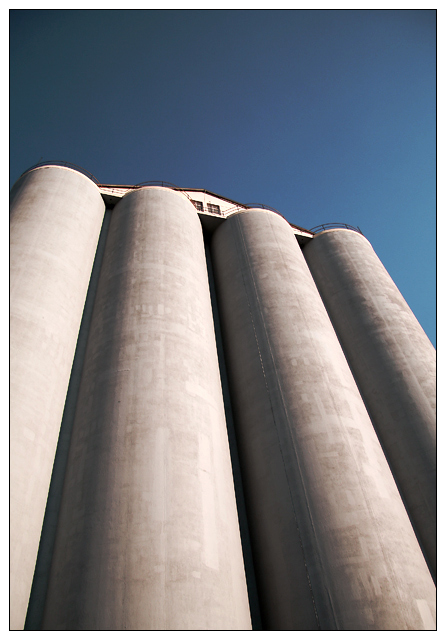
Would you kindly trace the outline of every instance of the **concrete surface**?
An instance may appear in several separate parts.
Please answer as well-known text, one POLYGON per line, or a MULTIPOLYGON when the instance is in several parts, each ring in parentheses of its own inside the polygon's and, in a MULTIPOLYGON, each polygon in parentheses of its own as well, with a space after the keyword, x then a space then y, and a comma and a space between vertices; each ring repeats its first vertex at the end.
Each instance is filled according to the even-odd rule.
POLYGON ((298 244, 288 223, 276 214, 262 210, 254 210, 229 217, 214 234, 212 246, 214 268, 244 484, 264 627, 268 630, 419 630, 435 628, 435 588, 386 460, 343 353, 298 244))
POLYGON ((436 573, 436 358, 435 350, 399 291, 367 240, 361 235, 352 231, 339 229, 321 232, 305 246, 304 253, 314 278, 355 377, 393 472, 434 577, 436 573))
POLYGON ((22 176, 11 191, 10 262, 10 492, 10 624, 12 630, 23 629, 34 570, 58 435, 83 308, 105 207, 96 185, 83 175, 70 169, 52 166, 35 169, 22 176))
POLYGON ((24 631, 36 631, 41 630, 42 621, 54 545, 62 497, 62 493, 66 467, 82 372, 94 304, 111 215, 111 210, 106 210, 99 238, 83 312, 63 413, 48 495, 31 591, 24 631))
POLYGON ((47 630, 244 630, 251 626, 216 349, 202 232, 196 210, 185 196, 165 188, 150 187, 127 194, 113 211, 94 309, 73 431, 43 626, 47 630))
MULTIPOLYGON (((205 251, 209 282, 217 351, 226 421, 231 459, 232 473, 236 498, 240 532, 244 561, 244 565, 251 615, 252 631, 258 631, 263 630, 254 564, 252 554, 251 538, 247 516, 242 477, 233 416, 230 392, 226 368, 221 330, 212 264, 211 251, 209 244, 205 241, 205 251)), ((206 239, 207 232, 204 226, 202 223, 203 233, 206 239)))

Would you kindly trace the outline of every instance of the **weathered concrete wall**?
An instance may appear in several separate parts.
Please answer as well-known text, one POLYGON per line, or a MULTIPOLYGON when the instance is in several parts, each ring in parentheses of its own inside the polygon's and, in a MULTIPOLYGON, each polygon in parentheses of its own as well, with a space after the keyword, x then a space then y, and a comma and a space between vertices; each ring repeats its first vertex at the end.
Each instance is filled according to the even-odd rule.
POLYGON ((183 630, 250 629, 250 618, 215 341, 202 233, 196 210, 185 196, 170 190, 152 186, 127 194, 113 211, 95 305, 72 436, 43 628, 57 630, 183 630))
POLYGON ((14 186, 11 195, 10 266, 11 321, 10 326, 10 489, 10 568, 11 572, 10 593, 10 629, 23 629, 32 581, 59 430, 82 313, 105 207, 96 185, 83 175, 70 169, 59 167, 44 167, 27 172, 14 186))
POLYGON ((436 572, 436 365, 435 350, 410 309, 366 238, 356 232, 341 229, 327 231, 317 235, 305 248, 304 253, 374 424, 434 576, 436 572))
POLYGON ((40 631, 41 627, 54 545, 61 502, 63 486, 75 413, 85 354, 101 267, 112 210, 106 210, 99 239, 85 302, 83 315, 79 331, 63 413, 59 434, 42 528, 32 587, 29 600, 24 631, 40 631))
POLYGON ((213 236, 213 259, 242 468, 264 625, 270 630, 394 630, 434 628, 435 588, 391 473, 343 353, 308 268, 288 223, 276 214, 258 209, 228 217, 213 236))
MULTIPOLYGON (((221 330, 212 264, 210 244, 205 240, 205 251, 208 274, 215 335, 225 413, 231 459, 232 473, 236 498, 238 517, 244 562, 246 580, 251 615, 252 631, 263 631, 252 552, 251 541, 247 517, 241 470, 234 425, 229 385, 226 368, 221 330)), ((203 225, 203 231, 206 239, 206 232, 203 225)))

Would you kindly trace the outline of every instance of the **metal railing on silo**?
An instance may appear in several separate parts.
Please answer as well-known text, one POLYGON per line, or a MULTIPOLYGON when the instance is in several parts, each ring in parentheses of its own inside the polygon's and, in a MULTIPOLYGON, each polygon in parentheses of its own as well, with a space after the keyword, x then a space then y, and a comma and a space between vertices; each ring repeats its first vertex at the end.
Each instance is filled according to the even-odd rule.
POLYGON ((364 235, 359 227, 355 227, 346 223, 334 222, 329 223, 324 223, 310 229, 308 230, 315 234, 321 231, 326 230, 338 228, 343 228, 355 231, 363 235, 364 235))

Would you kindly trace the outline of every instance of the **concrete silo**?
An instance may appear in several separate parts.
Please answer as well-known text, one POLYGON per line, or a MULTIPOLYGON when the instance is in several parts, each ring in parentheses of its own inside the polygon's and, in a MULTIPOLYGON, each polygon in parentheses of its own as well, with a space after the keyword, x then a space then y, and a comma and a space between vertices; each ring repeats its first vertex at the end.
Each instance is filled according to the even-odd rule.
POLYGON ((345 229, 334 229, 320 232, 305 246, 304 254, 351 368, 379 437, 433 575, 436 571, 436 366, 435 350, 399 291, 365 237, 358 233, 345 229))
POLYGON ((76 411, 45 610, 43 628, 53 630, 163 630, 250 629, 250 617, 236 509, 201 226, 196 210, 185 195, 163 187, 134 189, 113 210, 98 287, 76 411))
POLYGON ((231 215, 216 231, 212 240, 213 262, 240 455, 262 613, 266 630, 394 630, 435 628, 435 587, 379 442, 326 311, 290 226, 277 214, 261 209, 231 215))
POLYGON ((105 209, 98 187, 84 175, 66 167, 46 166, 31 170, 22 176, 14 186, 11 193, 10 260, 10 461, 10 563, 11 571, 10 594, 10 623, 12 629, 23 629, 32 581, 59 430, 82 313, 90 275, 105 209))
POLYGON ((253 627, 271 630, 435 629, 435 587, 421 548, 432 567, 434 549, 434 352, 367 241, 357 232, 338 230, 317 234, 289 225, 280 214, 243 205, 206 190, 124 185, 96 185, 83 174, 66 167, 47 166, 29 170, 12 191, 11 271, 11 628, 23 628, 39 541, 40 546, 25 628, 65 630, 241 630, 253 627))

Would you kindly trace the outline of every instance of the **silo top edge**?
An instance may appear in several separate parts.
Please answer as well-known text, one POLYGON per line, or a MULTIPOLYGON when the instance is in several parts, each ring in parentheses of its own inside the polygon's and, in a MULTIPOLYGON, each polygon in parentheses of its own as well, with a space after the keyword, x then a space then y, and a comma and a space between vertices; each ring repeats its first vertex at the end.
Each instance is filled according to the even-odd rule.
POLYGON ((63 170, 67 171, 72 172, 84 178, 97 189, 100 194, 100 190, 97 182, 96 182, 84 172, 81 170, 77 169, 67 166, 49 163, 36 166, 32 167, 21 174, 21 175, 13 186, 18 182, 25 176, 32 172, 37 171, 44 169, 54 169, 63 170))
POLYGON ((314 240, 319 237, 323 235, 328 233, 339 232, 343 233, 354 234, 357 236, 361 237, 370 244, 371 244, 369 240, 359 231, 351 229, 343 228, 335 228, 331 229, 327 229, 317 233, 313 236, 312 240, 314 240))
POLYGON ((291 226, 284 216, 278 212, 271 209, 250 207, 251 208, 244 209, 240 208, 240 210, 235 211, 227 215, 226 220, 236 215, 238 215, 253 212, 258 212, 272 214, 277 216, 281 218, 291 226))
POLYGON ((122 195, 122 199, 133 194, 143 191, 152 190, 157 190, 176 194, 177 195, 184 199, 193 207, 190 199, 187 194, 175 188, 170 187, 166 187, 158 185, 149 185, 147 186, 143 186, 130 189, 122 195))

